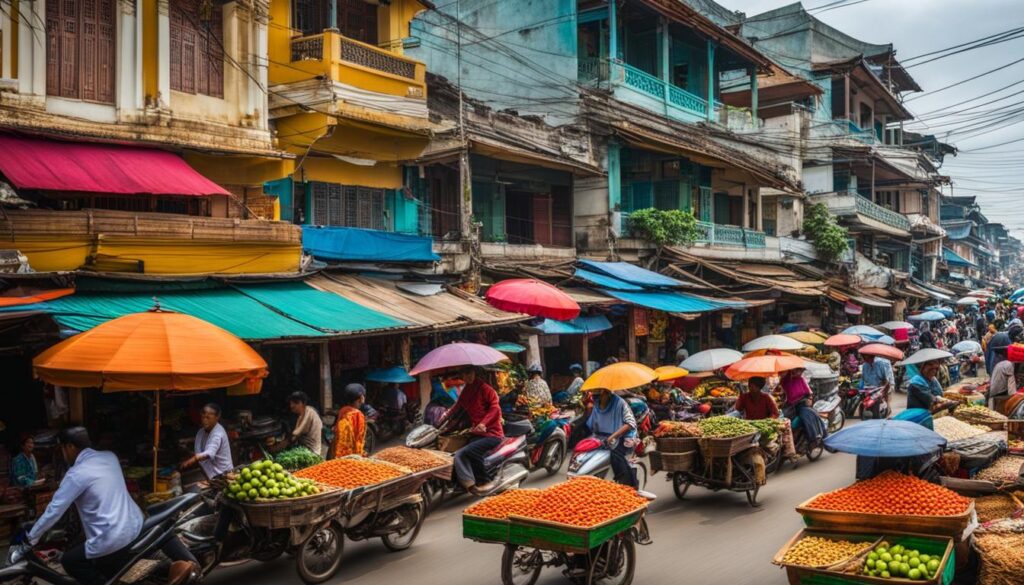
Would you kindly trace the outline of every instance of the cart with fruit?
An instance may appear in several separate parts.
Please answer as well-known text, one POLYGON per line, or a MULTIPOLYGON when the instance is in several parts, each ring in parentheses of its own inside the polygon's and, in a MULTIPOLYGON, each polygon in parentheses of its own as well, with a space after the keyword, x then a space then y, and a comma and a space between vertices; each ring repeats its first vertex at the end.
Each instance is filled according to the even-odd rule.
POLYGON ((653 472, 665 471, 678 499, 683 500, 690 487, 696 485, 713 491, 726 490, 744 493, 750 505, 757 508, 757 493, 766 480, 766 468, 771 456, 777 456, 777 451, 768 451, 760 448, 760 430, 751 422, 728 416, 719 416, 701 420, 697 423, 664 423, 655 434, 657 449, 649 454, 653 472))
POLYGON ((479 542, 504 545, 501 567, 501 582, 505 585, 533 585, 538 581, 542 568, 558 566, 571 582, 581 585, 629 585, 633 580, 636 564, 636 544, 650 543, 644 516, 647 502, 628 487, 589 476, 581 476, 543 490, 515 489, 487 499, 467 508, 463 514, 463 537, 479 542))

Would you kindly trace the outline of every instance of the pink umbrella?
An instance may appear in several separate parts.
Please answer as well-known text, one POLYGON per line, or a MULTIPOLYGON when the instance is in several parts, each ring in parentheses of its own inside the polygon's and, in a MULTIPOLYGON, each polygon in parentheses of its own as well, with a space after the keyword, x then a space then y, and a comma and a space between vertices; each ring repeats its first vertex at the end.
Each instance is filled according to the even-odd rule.
POLYGON ((503 361, 510 361, 506 355, 488 346, 474 343, 451 343, 434 349, 424 356, 410 371, 410 375, 417 375, 428 371, 445 369, 463 366, 487 366, 503 361))
POLYGON ((564 292, 549 284, 535 279, 508 279, 492 285, 486 292, 485 297, 488 303, 499 309, 563 321, 574 319, 580 315, 580 308, 577 302, 564 292))

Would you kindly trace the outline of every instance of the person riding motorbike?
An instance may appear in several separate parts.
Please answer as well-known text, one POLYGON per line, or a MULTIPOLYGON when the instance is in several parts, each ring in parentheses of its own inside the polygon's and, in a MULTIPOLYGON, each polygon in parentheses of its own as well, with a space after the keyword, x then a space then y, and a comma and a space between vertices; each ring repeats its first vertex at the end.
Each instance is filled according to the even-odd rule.
MULTIPOLYGON (((743 415, 744 420, 758 420, 772 418, 781 418, 788 423, 788 419, 782 417, 774 398, 770 393, 763 392, 767 381, 762 377, 751 377, 747 383, 747 392, 740 395, 734 405, 734 409, 743 415)), ((790 460, 797 458, 791 424, 779 425, 781 430, 779 437, 784 457, 790 460)))
POLYGON ((799 417, 810 445, 814 445, 822 440, 823 428, 824 424, 812 407, 813 401, 813 393, 807 381, 803 376, 804 368, 796 368, 782 373, 781 384, 785 398, 783 411, 788 419, 799 417))
MULTIPOLYGON (((51 501, 28 533, 26 546, 35 546, 73 504, 76 508, 86 537, 85 542, 72 546, 61 557, 61 563, 66 573, 83 585, 102 585, 133 559, 129 546, 139 537, 143 523, 143 513, 129 495, 118 457, 111 452, 94 450, 87 430, 83 427, 70 427, 59 432, 58 441, 60 453, 69 467, 51 501)), ((182 542, 174 537, 161 549, 172 561, 169 574, 169 584, 179 585, 196 579, 201 574, 199 564, 182 542)))
POLYGON ((479 376, 476 367, 469 367, 462 372, 462 379, 465 385, 453 407, 439 420, 439 427, 443 425, 454 416, 463 412, 469 418, 471 439, 468 444, 454 453, 454 466, 457 479, 461 486, 471 493, 479 494, 486 493, 493 487, 486 476, 484 461, 486 454, 499 445, 504 437, 501 409, 497 392, 479 376))
POLYGON ((864 354, 863 357, 864 362, 861 366, 861 372, 860 389, 869 388, 883 388, 884 401, 888 403, 892 391, 895 386, 895 376, 891 363, 888 359, 868 354, 864 354))
POLYGON ((627 401, 605 388, 596 399, 585 426, 595 437, 600 438, 611 452, 611 465, 615 481, 637 489, 639 484, 635 473, 627 458, 630 451, 638 444, 637 423, 631 408, 627 401))

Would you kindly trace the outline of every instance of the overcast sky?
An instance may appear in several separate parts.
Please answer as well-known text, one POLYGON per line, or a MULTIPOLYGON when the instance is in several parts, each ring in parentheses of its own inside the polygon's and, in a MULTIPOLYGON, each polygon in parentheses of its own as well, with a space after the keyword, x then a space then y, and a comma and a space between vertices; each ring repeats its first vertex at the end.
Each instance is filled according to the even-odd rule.
MULTIPOLYGON (((927 95, 906 94, 907 106, 915 115, 929 118, 924 125, 908 126, 912 130, 937 134, 941 140, 952 142, 962 153, 956 157, 947 157, 941 172, 954 178, 953 192, 957 195, 978 195, 983 211, 991 221, 1004 223, 1019 238, 1024 238, 1024 141, 974 152, 970 151, 1024 137, 1024 65, 1023 61, 1007 68, 953 88, 927 95), (973 120, 969 118, 989 112, 998 118, 997 109, 1006 113, 1008 119, 990 128, 972 128, 994 120, 973 120), (973 131, 947 137, 944 132, 957 129, 973 131), (951 107, 955 104, 980 96, 978 100, 951 107), (1016 82, 1022 83, 1000 91, 995 91, 1016 82)), ((848 6, 811 12, 819 19, 852 36, 870 43, 893 43, 901 60, 1024 26, 1024 0, 847 0, 848 6)), ((908 69, 926 93, 1024 58, 1024 41, 1022 37, 908 69)), ((751 16, 792 3, 782 0, 717 0, 720 4, 751 16)), ((809 9, 829 4, 837 0, 808 0, 802 3, 809 9)))

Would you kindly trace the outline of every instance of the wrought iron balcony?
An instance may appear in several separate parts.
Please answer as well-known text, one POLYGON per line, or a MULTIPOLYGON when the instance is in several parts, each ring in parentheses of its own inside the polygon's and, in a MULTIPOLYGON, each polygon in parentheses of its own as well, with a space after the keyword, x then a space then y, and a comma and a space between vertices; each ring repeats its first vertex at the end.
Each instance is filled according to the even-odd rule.
POLYGON ((698 242, 711 245, 726 246, 738 246, 748 248, 766 248, 766 235, 762 232, 742 227, 718 224, 709 222, 699 221, 698 228, 701 232, 698 242))
POLYGON ((901 214, 881 206, 854 191, 848 191, 839 193, 812 195, 813 202, 824 203, 834 215, 844 217, 859 216, 885 225, 891 228, 905 232, 909 232, 911 225, 909 220, 901 214))
POLYGON ((855 198, 857 212, 870 218, 894 227, 909 231, 911 226, 910 222, 905 216, 881 206, 860 195, 856 195, 855 198))
POLYGON ((633 66, 621 62, 611 63, 605 59, 587 57, 578 59, 578 79, 580 83, 588 85, 602 85, 609 82, 617 83, 700 117, 707 117, 707 102, 702 98, 683 89, 662 80, 633 66))

